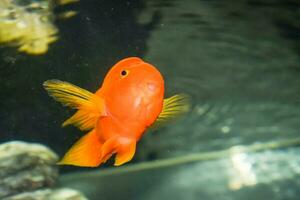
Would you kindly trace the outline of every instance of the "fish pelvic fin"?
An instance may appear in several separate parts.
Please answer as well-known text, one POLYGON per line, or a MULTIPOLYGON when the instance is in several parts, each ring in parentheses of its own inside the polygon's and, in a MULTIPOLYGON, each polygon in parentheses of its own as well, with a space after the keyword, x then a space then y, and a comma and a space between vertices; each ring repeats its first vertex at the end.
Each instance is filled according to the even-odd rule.
POLYGON ((94 128, 99 117, 105 116, 105 109, 104 100, 100 97, 86 90, 76 86, 70 83, 57 80, 46 80, 43 85, 47 91, 49 95, 53 97, 56 101, 60 102, 64 105, 78 110, 75 114, 64 122, 61 126, 66 126, 71 124, 77 127, 81 130, 89 130, 94 128))
POLYGON ((130 161, 133 157, 135 153, 136 149, 136 141, 132 140, 128 140, 118 149, 117 154, 116 156, 114 165, 117 166, 123 165, 125 163, 130 161))
POLYGON ((173 96, 165 99, 164 98, 162 111, 156 121, 152 126, 152 127, 156 127, 177 117, 189 111, 190 107, 190 97, 184 94, 177 94, 173 96))
POLYGON ((101 163, 101 155, 100 155, 102 144, 100 141, 100 139, 95 130, 92 130, 76 142, 69 150, 64 156, 57 164, 62 165, 71 165, 85 167, 96 167, 100 165, 101 163))
POLYGON ((122 137, 115 137, 106 141, 103 145, 101 149, 101 159, 103 163, 107 161, 115 152, 116 154, 115 161, 114 165, 117 166, 123 165, 125 163, 130 161, 133 157, 135 153, 136 147, 136 141, 133 139, 126 138, 122 137))

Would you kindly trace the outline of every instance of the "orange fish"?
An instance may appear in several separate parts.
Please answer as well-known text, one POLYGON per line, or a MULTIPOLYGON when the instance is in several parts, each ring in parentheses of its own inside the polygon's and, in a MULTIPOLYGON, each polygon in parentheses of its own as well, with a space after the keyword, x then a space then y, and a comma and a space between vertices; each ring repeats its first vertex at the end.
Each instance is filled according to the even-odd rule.
POLYGON ((114 166, 119 166, 131 160, 135 154, 137 141, 139 141, 146 129, 147 129, 156 122, 162 122, 174 117, 186 111, 188 107, 185 95, 178 94, 164 100, 164 80, 160 72, 152 65, 137 57, 130 57, 120 61, 113 66, 106 76, 101 87, 94 93, 92 93, 69 83, 57 80, 51 80, 45 81, 43 85, 51 97, 65 105, 78 110, 75 114, 64 122, 63 126, 72 124, 81 130, 89 132, 73 145, 58 164, 91 167, 95 167, 105 162, 114 154, 116 154, 114 166))

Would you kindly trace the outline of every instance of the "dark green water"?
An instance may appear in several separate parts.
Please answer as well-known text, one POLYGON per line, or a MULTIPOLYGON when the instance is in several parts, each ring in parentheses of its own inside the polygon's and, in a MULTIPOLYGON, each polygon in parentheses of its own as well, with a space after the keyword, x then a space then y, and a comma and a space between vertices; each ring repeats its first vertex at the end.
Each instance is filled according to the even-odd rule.
MULTIPOLYGON (((68 20, 57 22, 60 32, 60 40, 52 45, 47 55, 35 57, 15 53, 14 49, 1 48, 0 75, 0 141, 17 140, 33 141, 47 145, 61 155, 81 136, 81 132, 71 127, 61 129, 60 124, 73 112, 50 99, 42 87, 43 81, 54 78, 67 81, 94 92, 99 87, 107 70, 117 61, 127 56, 139 56, 158 67, 165 77, 167 96, 183 91, 192 97, 192 111, 180 120, 147 135, 140 142, 135 159, 130 164, 146 161, 157 161, 202 152, 211 152, 227 149, 237 145, 250 145, 276 141, 297 140, 300 136, 300 3, 296 0, 266 0, 219 1, 191 0, 184 1, 158 0, 114 1, 82 0, 75 8, 80 14, 68 20)), ((133 181, 129 181, 131 174, 101 178, 102 175, 93 179, 86 178, 82 187, 89 188, 93 185, 99 184, 93 191, 86 189, 94 199, 102 194, 106 195, 104 199, 119 199, 126 193, 129 199, 218 199, 265 199, 266 195, 274 199, 299 199, 299 173, 300 163, 298 146, 293 145, 275 150, 269 150, 253 153, 238 159, 246 160, 253 170, 245 176, 257 177, 243 186, 241 190, 232 190, 229 185, 236 183, 231 179, 237 173, 229 163, 236 162, 234 155, 186 165, 133 173, 133 181), (131 189, 125 191, 121 188, 125 185, 131 189), (107 189, 98 191, 99 186, 107 189), (116 191, 109 189, 116 186, 116 191), (108 181, 111 187, 105 186, 108 181)), ((80 168, 63 168, 63 169, 82 171, 80 168)), ((76 178, 68 182, 76 185, 76 178)))

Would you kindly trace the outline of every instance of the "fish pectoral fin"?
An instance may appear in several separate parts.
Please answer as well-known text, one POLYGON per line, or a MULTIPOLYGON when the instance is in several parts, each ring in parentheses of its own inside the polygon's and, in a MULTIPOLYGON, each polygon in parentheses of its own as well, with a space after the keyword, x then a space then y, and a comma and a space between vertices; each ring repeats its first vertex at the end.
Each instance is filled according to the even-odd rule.
POLYGON ((77 127, 81 130, 83 131, 85 130, 89 130, 95 128, 98 118, 99 120, 100 115, 91 111, 84 109, 80 109, 72 116, 65 121, 63 122, 62 126, 64 127, 69 125, 73 125, 77 127))
POLYGON ((125 163, 130 161, 133 157, 135 153, 136 149, 136 141, 132 140, 128 140, 119 147, 117 153, 114 164, 115 166, 119 166, 125 163))
POLYGON ((153 125, 155 127, 166 122, 175 118, 189 111, 190 107, 189 97, 187 95, 183 94, 177 94, 173 96, 165 99, 164 99, 163 103, 163 107, 162 111, 158 117, 156 121, 153 125))
POLYGON ((78 110, 72 117, 66 120, 63 124, 63 126, 72 124, 76 126, 82 130, 89 130, 95 127, 97 120, 102 116, 106 116, 104 101, 102 98, 86 90, 76 86, 70 83, 57 80, 49 80, 45 81, 43 85, 49 94, 51 96, 57 101, 61 102, 65 106, 67 106, 78 110))
POLYGON ((56 164, 63 165, 70 165, 86 167, 94 167, 99 166, 100 163, 101 165, 101 161, 100 156, 101 158, 100 151, 102 145, 97 134, 94 129, 92 130, 75 143, 64 156, 61 161, 60 161, 56 164))

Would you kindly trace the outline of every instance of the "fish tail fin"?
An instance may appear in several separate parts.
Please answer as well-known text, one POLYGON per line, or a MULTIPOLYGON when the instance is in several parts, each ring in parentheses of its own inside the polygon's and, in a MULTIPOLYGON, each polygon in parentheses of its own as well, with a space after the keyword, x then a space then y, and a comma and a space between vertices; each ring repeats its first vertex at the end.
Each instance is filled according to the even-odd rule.
POLYGON ((125 163, 130 161, 133 157, 135 153, 136 147, 136 142, 135 140, 121 137, 116 137, 108 140, 104 143, 101 149, 101 158, 103 163, 107 161, 115 152, 116 154, 115 162, 114 164, 115 166, 119 166, 125 163))
POLYGON ((92 130, 76 142, 69 150, 64 156, 61 161, 60 161, 56 164, 63 165, 71 165, 87 167, 95 167, 100 165, 101 163, 101 151, 102 144, 98 135, 97 134, 95 130, 92 130))
POLYGON ((70 83, 57 80, 46 80, 43 85, 47 92, 51 96, 57 101, 61 102, 65 106, 70 107, 74 109, 78 109, 79 111, 75 113, 72 117, 66 120, 63 124, 63 126, 72 124, 76 126, 82 130, 89 130, 94 128, 99 117, 105 115, 105 111, 104 100, 100 97, 86 90, 76 86, 70 83))

